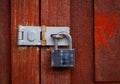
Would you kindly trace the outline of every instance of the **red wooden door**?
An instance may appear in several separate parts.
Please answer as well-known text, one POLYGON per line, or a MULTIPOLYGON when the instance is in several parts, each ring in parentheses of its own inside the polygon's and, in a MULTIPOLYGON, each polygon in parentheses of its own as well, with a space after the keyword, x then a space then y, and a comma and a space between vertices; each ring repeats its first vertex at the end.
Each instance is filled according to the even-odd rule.
POLYGON ((0 31, 0 84, 120 84, 120 45, 119 47, 120 41, 120 17, 119 19, 120 0, 1 0, 0 5, 0 26, 1 30, 0 31), (53 47, 49 47, 43 46, 45 47, 27 46, 17 46, 17 33, 19 25, 36 26, 46 25, 49 26, 69 26, 70 30, 73 40, 73 47, 75 50, 75 68, 52 68, 50 65, 51 62, 50 57, 51 57, 50 53, 53 47))
POLYGON ((120 44, 119 46, 120 42, 120 11, 119 13, 120 5, 119 7, 120 0, 106 0, 102 1, 98 0, 99 1, 95 1, 94 16, 95 23, 94 27, 95 31, 94 33, 95 39, 95 77, 96 81, 106 82, 109 81, 120 81, 120 44))
POLYGON ((11 82, 10 78, 11 72, 10 74, 11 70, 10 58, 11 60, 10 55, 10 4, 8 0, 0 0, 0 84, 9 84, 11 82))

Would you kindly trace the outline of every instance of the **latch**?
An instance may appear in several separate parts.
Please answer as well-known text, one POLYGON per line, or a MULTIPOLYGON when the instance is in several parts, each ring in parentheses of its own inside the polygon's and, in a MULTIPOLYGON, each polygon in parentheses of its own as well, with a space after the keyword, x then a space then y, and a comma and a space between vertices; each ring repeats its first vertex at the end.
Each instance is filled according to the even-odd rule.
MULTIPOLYGON (((18 26, 18 45, 21 45, 26 46, 24 45, 29 46, 54 46, 54 42, 52 38, 51 39, 51 34, 56 34, 60 32, 63 32, 70 33, 69 31, 69 27, 56 27, 42 26, 20 26, 22 25, 18 26)), ((58 45, 63 46, 67 46, 68 44, 67 40, 68 39, 64 38, 60 40, 59 39, 58 45)))
POLYGON ((56 47, 52 50, 51 55, 51 66, 54 67, 74 67, 75 63, 75 51, 72 47, 72 38, 69 31, 69 27, 56 27, 40 26, 19 26, 18 29, 18 45, 29 46, 54 46, 56 47), (66 46, 69 45, 69 49, 59 49, 58 46, 66 46))
POLYGON ((40 37, 41 31, 41 27, 35 26, 19 26, 18 31, 18 45, 41 45, 42 44, 41 39, 41 35, 40 37))

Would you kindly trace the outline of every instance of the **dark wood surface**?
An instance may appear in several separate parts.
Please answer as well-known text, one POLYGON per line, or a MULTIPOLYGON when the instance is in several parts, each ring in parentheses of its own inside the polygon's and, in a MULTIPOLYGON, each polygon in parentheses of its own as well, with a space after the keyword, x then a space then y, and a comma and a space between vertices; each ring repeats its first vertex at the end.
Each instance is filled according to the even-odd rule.
POLYGON ((101 82, 116 81, 120 81, 120 0, 95 0, 94 5, 94 26, 95 32, 94 30, 95 44, 95 79, 97 82, 101 82))
POLYGON ((72 84, 94 84, 94 56, 93 51, 94 53, 93 46, 94 48, 93 43, 93 0, 71 0, 71 32, 73 39, 73 47, 75 50, 75 59, 76 57, 75 61, 75 63, 76 61, 75 66, 72 71, 71 79, 72 84))
POLYGON ((10 71, 11 67, 10 60, 10 4, 9 0, 0 0, 0 84, 10 84, 10 71))
POLYGON ((39 18, 39 0, 11 0, 11 53, 12 69, 12 84, 41 84, 39 83, 40 81, 40 62, 39 60, 40 56, 39 51, 39 47, 23 47, 17 46, 17 33, 18 29, 17 29, 19 25, 21 25, 34 26, 32 25, 38 26, 39 24, 40 19, 39 18))
MULTIPOLYGON (((41 23, 42 25, 53 26, 70 26, 70 0, 41 0, 41 23)), ((52 68, 51 65, 51 54, 50 54, 52 49, 55 49, 52 47, 41 47, 41 84, 71 84, 70 80, 71 76, 70 69, 62 68, 52 68)))

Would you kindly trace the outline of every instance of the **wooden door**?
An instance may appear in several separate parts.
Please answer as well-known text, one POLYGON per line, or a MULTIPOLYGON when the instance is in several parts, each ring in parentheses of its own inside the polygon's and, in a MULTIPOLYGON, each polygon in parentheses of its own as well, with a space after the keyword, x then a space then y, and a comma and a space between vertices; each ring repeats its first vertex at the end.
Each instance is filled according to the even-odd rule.
POLYGON ((0 26, 1 30, 0 31, 0 84, 120 84, 120 44, 120 20, 119 15, 120 7, 120 0, 1 0, 0 5, 0 26), (51 62, 50 57, 51 57, 50 53, 53 47, 49 47, 43 46, 45 47, 27 46, 17 46, 17 33, 19 25, 34 26, 39 26, 43 25, 52 26, 69 26, 71 34, 73 41, 73 47, 75 50, 75 67, 71 68, 52 68, 50 65, 51 62))
POLYGON ((9 84, 11 81, 11 77, 10 79, 11 75, 11 62, 10 64, 11 60, 10 53, 11 55, 10 48, 10 36, 11 38, 10 33, 10 2, 7 0, 0 0, 0 84, 9 84))

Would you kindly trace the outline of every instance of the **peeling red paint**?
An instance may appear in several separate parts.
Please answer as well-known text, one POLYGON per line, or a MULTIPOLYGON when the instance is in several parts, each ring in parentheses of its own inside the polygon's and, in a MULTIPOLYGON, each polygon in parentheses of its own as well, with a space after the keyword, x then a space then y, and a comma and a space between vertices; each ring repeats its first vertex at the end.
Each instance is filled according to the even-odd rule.
POLYGON ((99 13, 95 11, 95 46, 98 46, 102 44, 102 45, 106 46, 107 44, 106 36, 104 35, 107 35, 108 38, 112 38, 113 35, 115 30, 119 24, 117 18, 116 13, 114 12, 109 14, 103 13, 99 13), (107 34, 105 34, 106 32, 107 34))

